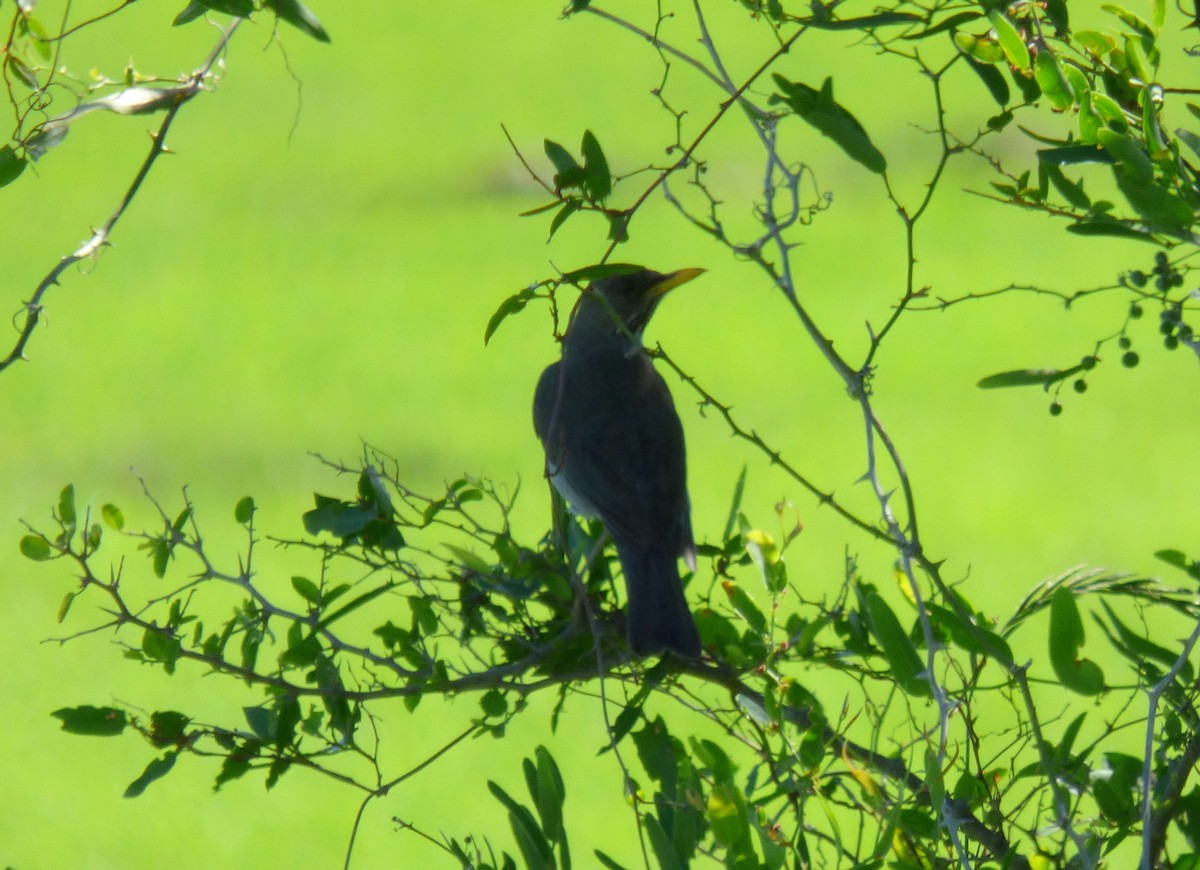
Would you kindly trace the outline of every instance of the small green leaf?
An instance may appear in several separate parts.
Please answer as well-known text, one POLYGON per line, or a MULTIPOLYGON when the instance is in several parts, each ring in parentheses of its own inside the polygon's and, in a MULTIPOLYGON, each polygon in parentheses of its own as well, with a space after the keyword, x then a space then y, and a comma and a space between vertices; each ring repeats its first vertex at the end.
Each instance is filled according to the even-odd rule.
POLYGON ((76 522, 75 493, 74 488, 72 484, 68 484, 61 490, 59 498, 57 518, 64 526, 73 527, 76 522))
POLYGON ((600 201, 606 198, 611 191, 612 180, 607 161, 598 141, 592 132, 588 130, 583 135, 581 147, 581 153, 584 159, 584 170, 585 176, 584 187, 589 197, 594 201, 600 201))
POLYGON ((494 718, 503 716, 508 711, 508 704, 504 693, 496 689, 492 689, 482 695, 479 702, 482 710, 485 716, 494 718))
POLYGON ((12 146, 7 145, 0 148, 0 187, 4 187, 17 179, 22 173, 26 167, 26 160, 16 154, 12 146))
POLYGON ((303 598, 310 603, 315 605, 320 603, 321 598, 320 591, 316 584, 304 577, 300 576, 292 576, 291 581, 294 590, 303 598))
POLYGON ((180 26, 198 18, 202 16, 208 11, 208 7, 199 0, 191 0, 188 4, 181 12, 177 14, 172 23, 172 26, 180 26))
POLYGON ((154 760, 149 763, 141 775, 128 786, 124 793, 124 797, 133 798, 141 795, 150 784, 166 775, 174 766, 178 755, 178 751, 167 752, 163 757, 154 760))
POLYGON ((1154 553, 1155 557, 1167 564, 1187 572, 1193 579, 1200 580, 1200 562, 1189 559, 1183 552, 1173 549, 1162 549, 1154 553))
POLYGON ((62 730, 73 734, 93 736, 115 736, 121 734, 128 723, 126 715, 122 710, 110 707, 99 707, 86 705, 72 708, 64 708, 54 711, 51 715, 60 720, 62 724, 62 730))
POLYGON ((562 207, 557 211, 550 224, 548 240, 553 238, 560 227, 574 214, 582 209, 582 202, 577 198, 573 196, 563 201, 562 207))
POLYGON ((926 696, 930 693, 930 688, 921 675, 925 668, 910 637, 903 629, 894 613, 884 600, 875 592, 868 590, 862 593, 862 603, 871 633, 879 644, 898 685, 908 694, 926 696))
POLYGON ((1050 163, 1042 163, 1041 167, 1046 173, 1051 183, 1060 194, 1074 207, 1084 210, 1090 208, 1091 203, 1082 186, 1067 178, 1058 166, 1050 163))
POLYGON ((53 554, 51 546, 45 538, 39 535, 26 535, 20 539, 19 545, 20 551, 26 558, 35 561, 45 561, 51 558, 53 554))
POLYGON ((263 7, 274 11, 278 17, 318 40, 327 43, 331 41, 329 36, 317 18, 307 6, 297 0, 263 0, 263 7))
POLYGON ((832 78, 825 78, 820 91, 798 82, 792 83, 777 73, 772 76, 783 94, 774 94, 770 99, 771 103, 785 102, 804 120, 824 135, 830 138, 850 157, 875 173, 883 173, 887 167, 886 158, 872 143, 866 131, 853 115, 834 100, 832 78))
POLYGON ((253 0, 199 0, 203 5, 214 11, 238 17, 247 18, 254 12, 255 8, 253 0))
POLYGON ((504 300, 490 318, 485 329, 484 340, 486 345, 499 327, 507 317, 520 311, 536 296, 537 286, 533 286, 524 289, 504 300))
POLYGON ((1053 383, 1068 377, 1081 370, 1081 365, 1064 370, 1054 369, 1029 369, 1017 370, 999 373, 982 378, 977 384, 978 388, 987 389, 1035 385, 1046 387, 1053 383))
POLYGON ((240 499, 235 506, 234 515, 235 521, 243 525, 247 525, 251 522, 255 509, 255 503, 252 497, 247 496, 240 499))
POLYGON ((110 503, 105 503, 101 509, 101 515, 106 524, 117 531, 121 531, 124 526, 124 519, 122 511, 115 505, 110 503))
POLYGON ((1070 108, 1075 102, 1074 90, 1055 54, 1047 47, 1043 47, 1036 55, 1034 66, 1035 76, 1043 94, 1047 96, 1053 108, 1060 111, 1070 108))
POLYGON ((989 66, 1002 62, 1005 58, 1003 50, 998 43, 986 38, 963 32, 956 32, 953 36, 953 40, 956 46, 965 57, 984 65, 989 66))
POLYGON ((585 267, 562 274, 562 283, 580 284, 584 282, 590 282, 621 274, 632 274, 643 270, 643 266, 621 263, 610 263, 585 267))
POLYGON ((1020 70, 1025 71, 1030 69, 1031 58, 1024 40, 1014 23, 999 8, 993 8, 987 12, 987 17, 995 32, 999 43, 1010 64, 1020 70))
POLYGON ((584 172, 575 159, 563 146, 546 138, 544 142, 544 151, 557 171, 554 180, 556 189, 580 186, 584 177, 584 172))
POLYGON ((1051 601, 1049 640, 1050 659, 1055 674, 1064 687, 1079 694, 1090 696, 1100 694, 1104 689, 1104 676, 1100 668, 1092 661, 1078 658, 1078 652, 1085 640, 1084 629, 1074 596, 1070 590, 1061 587, 1055 591, 1051 601))

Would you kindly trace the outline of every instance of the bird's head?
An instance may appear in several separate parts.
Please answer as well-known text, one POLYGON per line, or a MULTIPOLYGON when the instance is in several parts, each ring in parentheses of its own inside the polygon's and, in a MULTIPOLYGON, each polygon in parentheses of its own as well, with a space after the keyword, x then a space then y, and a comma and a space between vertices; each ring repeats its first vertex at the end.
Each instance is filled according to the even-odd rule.
POLYGON ((602 278, 591 283, 585 292, 584 305, 590 296, 597 303, 596 308, 611 320, 615 316, 631 334, 639 338, 656 307, 669 291, 703 274, 704 269, 690 268, 665 274, 649 270, 644 270, 602 278))

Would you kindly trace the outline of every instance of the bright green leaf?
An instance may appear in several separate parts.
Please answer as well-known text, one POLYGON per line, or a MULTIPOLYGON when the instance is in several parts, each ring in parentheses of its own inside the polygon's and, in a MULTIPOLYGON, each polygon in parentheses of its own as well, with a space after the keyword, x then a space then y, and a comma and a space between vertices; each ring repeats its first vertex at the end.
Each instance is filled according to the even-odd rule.
POLYGON ((1020 70, 1025 71, 1030 69, 1031 58, 1024 40, 1014 23, 999 8, 993 8, 987 12, 987 17, 995 32, 999 43, 1010 64, 1020 70))
POLYGON ((25 557, 34 561, 44 561, 52 558, 53 552, 48 540, 39 535, 26 535, 21 538, 19 544, 20 551, 25 557))

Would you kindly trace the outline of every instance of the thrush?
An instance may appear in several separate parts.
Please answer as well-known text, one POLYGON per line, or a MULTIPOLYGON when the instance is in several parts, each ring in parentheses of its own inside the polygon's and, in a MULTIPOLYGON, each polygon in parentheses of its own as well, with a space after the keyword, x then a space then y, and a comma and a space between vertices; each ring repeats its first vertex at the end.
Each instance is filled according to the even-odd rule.
POLYGON ((576 514, 601 520, 616 546, 627 589, 626 631, 631 652, 641 657, 670 651, 692 659, 700 654, 700 639, 684 594, 677 561, 681 556, 694 571, 695 554, 686 481, 686 457, 683 430, 668 387, 642 348, 642 333, 655 309, 668 291, 698 276, 704 270, 686 269, 668 274, 645 270, 595 280, 581 295, 562 343, 562 359, 545 369, 536 388, 533 411, 535 430, 545 449, 547 476, 576 514))

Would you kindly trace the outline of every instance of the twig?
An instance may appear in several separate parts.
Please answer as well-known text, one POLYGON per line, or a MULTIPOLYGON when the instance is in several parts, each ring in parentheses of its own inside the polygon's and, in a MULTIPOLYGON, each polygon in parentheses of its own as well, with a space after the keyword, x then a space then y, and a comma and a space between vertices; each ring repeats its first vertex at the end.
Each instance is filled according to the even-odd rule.
POLYGON ((222 30, 217 42, 203 63, 186 79, 175 100, 166 111, 157 131, 151 134, 152 145, 116 209, 99 229, 95 230, 90 238, 70 254, 62 258, 38 284, 32 296, 24 305, 24 320, 13 349, 0 362, 0 372, 19 360, 26 359, 24 352, 41 317, 44 308, 42 299, 51 287, 57 285, 65 270, 76 263, 93 256, 106 244, 113 229, 133 200, 158 158, 167 151, 166 136, 177 114, 183 105, 203 89, 206 78, 224 51, 242 19, 236 18, 222 30))

